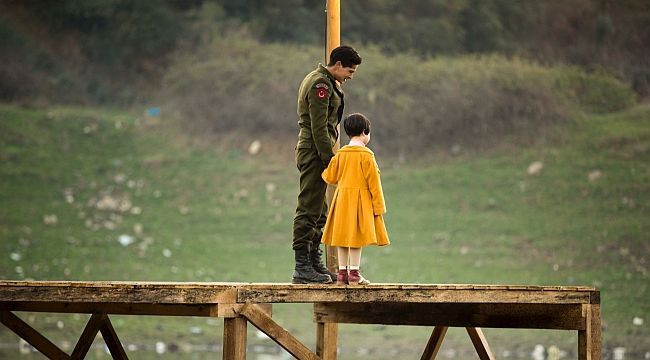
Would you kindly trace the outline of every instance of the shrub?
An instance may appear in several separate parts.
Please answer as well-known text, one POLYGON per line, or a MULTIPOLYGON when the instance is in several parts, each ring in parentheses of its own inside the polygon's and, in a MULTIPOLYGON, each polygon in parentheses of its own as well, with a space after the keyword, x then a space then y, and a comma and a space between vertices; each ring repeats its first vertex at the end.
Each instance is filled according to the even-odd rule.
MULTIPOLYGON (((612 111, 624 108, 634 102, 634 94, 629 86, 608 75, 587 73, 573 67, 546 67, 523 59, 488 56, 441 57, 425 60, 406 54, 387 56, 375 48, 360 49, 363 61, 354 80, 343 86, 346 93, 346 113, 363 112, 373 121, 373 146, 378 149, 405 154, 455 146, 478 148, 490 147, 504 142, 531 143, 548 141, 553 138, 557 124, 569 121, 577 111, 612 111)), ((316 48, 277 44, 264 45, 241 33, 222 37, 201 51, 178 58, 165 77, 162 98, 190 130, 197 133, 241 130, 258 134, 297 134, 296 95, 300 81, 324 55, 316 48)))

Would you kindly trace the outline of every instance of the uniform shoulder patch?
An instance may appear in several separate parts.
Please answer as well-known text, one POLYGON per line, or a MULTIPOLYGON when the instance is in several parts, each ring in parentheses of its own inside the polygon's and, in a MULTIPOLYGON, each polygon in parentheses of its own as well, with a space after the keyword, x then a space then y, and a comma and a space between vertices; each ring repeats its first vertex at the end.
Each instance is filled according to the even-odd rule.
POLYGON ((327 84, 323 83, 318 83, 314 85, 315 93, 315 94, 319 99, 323 99, 328 97, 329 95, 329 87, 327 84))
POLYGON ((323 83, 317 83, 315 86, 315 88, 320 89, 329 90, 329 86, 327 84, 323 83))

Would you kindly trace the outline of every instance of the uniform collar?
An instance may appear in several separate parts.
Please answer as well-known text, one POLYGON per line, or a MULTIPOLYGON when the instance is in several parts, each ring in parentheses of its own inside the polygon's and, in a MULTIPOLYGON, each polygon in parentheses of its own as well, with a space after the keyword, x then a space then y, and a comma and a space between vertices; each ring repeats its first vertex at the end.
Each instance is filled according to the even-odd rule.
POLYGON ((330 78, 330 80, 334 83, 336 83, 336 79, 334 77, 329 71, 326 67, 321 64, 319 64, 317 70, 330 78))

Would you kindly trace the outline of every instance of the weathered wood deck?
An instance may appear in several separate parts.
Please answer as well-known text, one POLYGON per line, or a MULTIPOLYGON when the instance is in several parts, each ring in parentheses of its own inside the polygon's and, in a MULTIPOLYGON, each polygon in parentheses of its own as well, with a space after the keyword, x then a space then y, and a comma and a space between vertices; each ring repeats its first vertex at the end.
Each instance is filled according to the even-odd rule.
POLYGON ((435 326, 428 343, 423 349, 422 359, 434 359, 448 327, 465 327, 482 360, 493 358, 480 327, 578 330, 578 359, 600 359, 600 304, 599 291, 592 287, 477 285, 377 284, 355 287, 331 285, 310 285, 247 283, 98 282, 43 281, 0 281, 0 322, 52 359, 84 358, 97 332, 101 332, 114 358, 125 359, 126 355, 108 316, 112 314, 224 317, 224 359, 246 359, 246 325, 250 322, 299 359, 336 359, 337 323, 435 326), (15 315, 12 311, 21 311, 93 314, 72 355, 66 354, 15 315), (272 303, 314 303, 314 320, 317 325, 317 350, 313 352, 275 322, 270 315, 272 303))

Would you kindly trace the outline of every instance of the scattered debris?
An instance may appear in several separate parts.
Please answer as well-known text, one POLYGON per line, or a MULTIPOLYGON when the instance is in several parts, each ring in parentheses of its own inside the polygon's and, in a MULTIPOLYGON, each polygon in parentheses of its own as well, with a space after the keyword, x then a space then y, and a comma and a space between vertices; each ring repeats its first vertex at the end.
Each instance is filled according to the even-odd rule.
POLYGON ((70 204, 74 203, 74 199, 73 190, 70 188, 65 188, 63 191, 64 199, 65 197, 66 202, 70 204))
POLYGON ((35 350, 31 345, 21 338, 19 340, 19 352, 24 355, 30 354, 32 351, 36 351, 35 350))
POLYGON ((613 359, 616 360, 624 360, 625 356, 626 348, 622 347, 615 347, 613 350, 613 359))
POLYGON ((589 172, 587 177, 590 182, 594 182, 601 178, 603 174, 601 170, 593 170, 589 172))
POLYGON ((255 155, 259 153, 261 146, 261 142, 258 140, 254 140, 249 146, 248 151, 250 155, 255 155))
POLYGON ((53 214, 47 214, 49 215, 44 215, 43 220, 44 224, 47 225, 55 225, 58 223, 58 219, 57 215, 53 214))
POLYGON ((531 358, 534 360, 544 360, 546 359, 544 346, 540 344, 536 344, 538 345, 535 345, 533 350, 531 353, 531 358))
POLYGON ((135 242, 135 240, 133 236, 124 234, 118 237, 118 241, 121 245, 125 247, 135 242))
POLYGON ((159 342, 161 341, 155 343, 155 350, 157 354, 164 354, 167 350, 167 345, 163 342, 159 342))
POLYGON ((540 161, 535 161, 529 165, 527 169, 527 173, 529 176, 533 176, 538 175, 540 174, 544 166, 544 164, 540 161))
POLYGON ((562 353, 560 349, 557 346, 553 345, 552 345, 548 348, 547 353, 547 360, 558 360, 562 357, 562 353))

